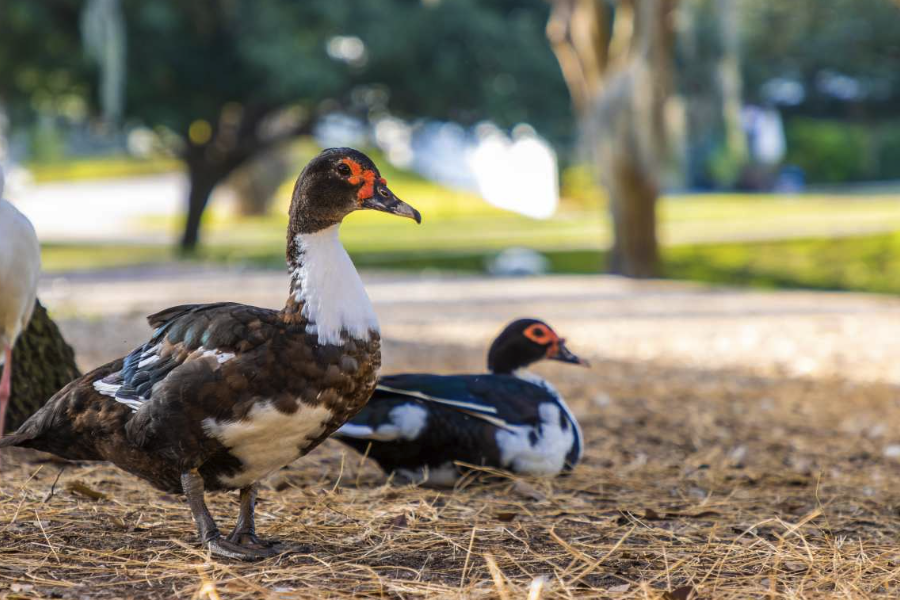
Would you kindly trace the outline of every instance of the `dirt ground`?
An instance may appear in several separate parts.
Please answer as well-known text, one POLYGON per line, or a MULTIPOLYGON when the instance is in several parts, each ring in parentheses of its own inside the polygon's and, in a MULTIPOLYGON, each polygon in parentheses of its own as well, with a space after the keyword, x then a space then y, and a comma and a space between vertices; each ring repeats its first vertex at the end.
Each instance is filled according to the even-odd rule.
MULTIPOLYGON (((389 484, 375 467, 333 441, 265 481, 258 512, 260 534, 294 542, 294 553, 254 564, 212 560, 199 548, 186 504, 106 465, 82 464, 66 468, 50 494, 60 468, 37 455, 15 450, 3 451, 0 487, 0 598, 334 598, 350 597, 529 598, 900 598, 900 442, 900 302, 858 295, 745 292, 666 283, 632 283, 610 278, 549 278, 514 280, 408 278, 378 275, 367 280, 386 337, 385 370, 480 371, 487 341, 511 317, 542 316, 593 362, 590 370, 550 363, 535 369, 557 385, 582 423, 587 453, 572 475, 549 481, 506 477, 469 480, 452 492, 389 484)), ((45 281, 41 296, 57 315, 84 368, 126 352, 147 333, 140 316, 170 304, 226 298, 276 306, 287 285, 281 273, 183 273, 106 274, 45 281)), ((211 508, 225 530, 237 514, 236 494, 211 496, 211 508)))

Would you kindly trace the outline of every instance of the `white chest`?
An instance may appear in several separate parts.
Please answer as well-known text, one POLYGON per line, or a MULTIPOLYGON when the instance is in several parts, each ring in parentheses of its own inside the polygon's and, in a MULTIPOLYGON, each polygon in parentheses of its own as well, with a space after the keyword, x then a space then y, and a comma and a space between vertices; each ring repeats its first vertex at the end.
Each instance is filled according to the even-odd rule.
POLYGON ((319 344, 338 344, 341 340, 341 333, 345 332, 355 339, 368 340, 371 331, 380 331, 377 318, 357 271, 339 239, 337 224, 325 230, 309 234, 298 234, 296 240, 299 254, 296 261, 299 265, 292 275, 299 288, 296 294, 296 300, 303 303, 302 315, 310 321, 306 331, 317 334, 319 344))
POLYGON ((298 410, 291 414, 283 413, 268 402, 257 404, 242 421, 219 421, 209 418, 204 421, 203 426, 208 435, 217 439, 236 457, 242 461, 243 469, 234 476, 221 478, 224 484, 237 488, 246 487, 296 460, 309 445, 311 441, 321 435, 333 413, 324 406, 309 406, 298 401, 298 410))

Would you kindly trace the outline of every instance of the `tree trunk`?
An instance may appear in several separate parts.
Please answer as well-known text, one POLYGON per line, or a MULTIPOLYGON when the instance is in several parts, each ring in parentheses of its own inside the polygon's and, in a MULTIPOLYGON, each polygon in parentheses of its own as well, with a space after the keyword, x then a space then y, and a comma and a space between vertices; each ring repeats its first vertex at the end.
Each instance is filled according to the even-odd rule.
POLYGON ((653 178, 642 174, 633 157, 621 156, 613 166, 614 172, 603 178, 607 183, 615 236, 608 263, 608 270, 612 273, 638 278, 648 278, 658 276, 659 257, 658 250, 656 209, 657 189, 653 178))
POLYGON ((656 204, 661 156, 665 152, 666 136, 663 112, 671 90, 673 38, 672 12, 676 0, 619 0, 612 2, 597 0, 553 0, 553 10, 546 30, 568 85, 599 180, 607 190, 614 232, 614 241, 608 266, 611 272, 641 279, 659 275, 659 252, 656 231, 656 204))
POLYGON ((284 148, 274 148, 262 153, 257 157, 249 161, 230 175, 226 182, 236 194, 237 204, 237 209, 242 216, 261 216, 266 214, 274 199, 276 193, 281 185, 290 174, 291 162, 284 148))
POLYGON ((224 177, 218 170, 202 161, 189 161, 188 165, 189 179, 189 190, 186 222, 181 244, 181 251, 188 254, 195 252, 199 241, 199 235, 202 217, 212 193, 216 186, 224 177))
POLYGON ((14 431, 30 416, 35 412, 54 394, 80 374, 75 362, 74 352, 64 339, 55 323, 51 320, 44 307, 37 301, 33 315, 29 325, 17 341, 14 349, 11 398, 7 414, 7 431, 14 431))
POLYGON ((210 126, 211 130, 193 137, 189 130, 185 138, 186 147, 182 157, 188 168, 190 186, 185 227, 181 242, 181 250, 185 253, 193 253, 198 245, 202 217, 214 188, 230 175, 249 161, 286 141, 312 132, 315 120, 305 117, 299 118, 286 109, 279 113, 277 107, 267 106, 241 107, 229 103, 222 108, 219 121, 210 126), (260 131, 271 127, 264 127, 268 119, 283 119, 283 123, 275 127, 276 131, 261 137, 260 131))

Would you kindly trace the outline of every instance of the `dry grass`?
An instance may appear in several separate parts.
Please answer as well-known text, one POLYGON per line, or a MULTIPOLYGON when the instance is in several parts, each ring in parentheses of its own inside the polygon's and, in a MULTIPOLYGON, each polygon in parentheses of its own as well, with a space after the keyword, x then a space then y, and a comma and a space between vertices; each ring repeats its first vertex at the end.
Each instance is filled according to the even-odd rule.
MULTIPOLYGON (((481 483, 469 481, 454 493, 389 485, 375 468, 333 442, 271 478, 262 492, 257 521, 262 535, 297 542, 296 553, 253 564, 211 560, 197 545, 189 513, 181 498, 165 495, 109 466, 84 464, 65 470, 51 499, 44 501, 59 470, 54 464, 35 462, 36 454, 4 452, 0 502, 0 598, 341 598, 348 597, 547 598, 687 598, 721 599, 772 598, 895 598, 900 596, 900 478, 900 463, 883 452, 900 438, 887 424, 900 422, 900 394, 895 386, 755 376, 737 372, 673 369, 647 363, 600 361, 590 372, 551 365, 542 369, 564 392, 581 418, 587 442, 587 455, 573 475, 551 481, 502 479, 481 483)), ((481 357, 450 348, 429 351, 405 345, 391 349, 396 362, 407 368, 477 368, 481 357)), ((211 496, 211 507, 223 529, 230 527, 239 508, 234 494, 211 496)))

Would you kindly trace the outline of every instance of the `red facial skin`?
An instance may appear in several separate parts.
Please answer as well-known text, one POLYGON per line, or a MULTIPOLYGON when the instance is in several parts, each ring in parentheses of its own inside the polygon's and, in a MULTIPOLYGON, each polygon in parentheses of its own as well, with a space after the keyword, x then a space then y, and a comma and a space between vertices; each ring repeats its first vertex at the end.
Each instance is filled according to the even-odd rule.
MULTIPOLYGON (((364 169, 355 161, 349 158, 345 158, 341 161, 351 169, 351 174, 347 180, 354 185, 363 184, 358 191, 357 196, 360 203, 373 197, 376 178, 376 173, 372 170, 364 169)), ((377 180, 381 185, 386 186, 386 181, 383 177, 377 180)))
POLYGON ((523 331, 523 335, 530 340, 540 345, 547 346, 546 358, 551 358, 557 355, 559 351, 559 345, 565 340, 561 340, 553 330, 546 326, 538 323, 530 326, 523 331))

